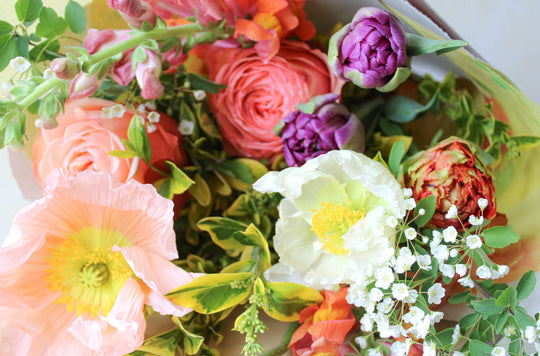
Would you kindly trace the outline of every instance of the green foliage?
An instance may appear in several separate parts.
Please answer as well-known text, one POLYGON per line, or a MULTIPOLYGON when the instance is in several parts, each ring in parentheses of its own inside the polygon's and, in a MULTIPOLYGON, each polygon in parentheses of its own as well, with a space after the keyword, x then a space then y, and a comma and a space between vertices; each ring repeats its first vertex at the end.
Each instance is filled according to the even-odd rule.
POLYGON ((388 164, 390 171, 395 175, 398 173, 400 164, 402 159, 405 154, 405 142, 402 140, 398 140, 400 141, 397 141, 393 144, 389 155, 388 164))
POLYGON ((66 20, 68 24, 69 29, 73 32, 77 34, 82 34, 86 27, 86 14, 84 9, 81 5, 74 1, 69 1, 66 6, 64 15, 66 20))
POLYGON ((433 215, 435 211, 437 201, 436 200, 435 196, 431 195, 427 197, 420 200, 417 204, 414 210, 415 218, 415 224, 420 228, 426 225, 433 215), (418 213, 420 209, 425 209, 425 215, 419 215, 418 213))
POLYGON ((42 8, 42 0, 18 0, 15 4, 15 9, 18 20, 27 24, 30 24, 35 21, 38 17, 42 8))
POLYGON ((58 16, 53 8, 43 7, 39 15, 39 22, 36 28, 36 35, 42 37, 49 38, 53 38, 62 35, 66 31, 68 24, 66 20, 58 16))
POLYGON ((198 74, 192 73, 188 73, 188 80, 191 84, 191 88, 194 90, 202 90, 208 93, 212 93, 213 94, 218 93, 222 89, 227 86, 221 84, 215 83, 202 76, 198 74))
POLYGON ((265 282, 266 294, 265 292, 263 308, 268 315, 277 320, 289 322, 298 320, 300 311, 312 304, 320 303, 323 299, 320 293, 308 287, 299 284, 287 282, 265 282))
POLYGON ((128 149, 136 153, 140 157, 147 163, 150 162, 152 152, 149 140, 144 126, 142 122, 142 118, 136 115, 134 115, 131 120, 128 129, 127 134, 129 141, 124 143, 128 149))
POLYGON ((483 236, 485 244, 490 247, 495 248, 502 248, 519 241, 520 237, 511 227, 507 226, 496 226, 483 230, 483 236))
POLYGON ((427 104, 423 105, 414 100, 404 96, 396 95, 388 98, 385 102, 383 110, 383 116, 390 121, 401 124, 409 122, 416 118, 420 115, 433 109, 434 105, 438 102, 438 95, 433 95, 427 104))
POLYGON ((528 297, 532 292, 535 288, 536 284, 536 277, 534 272, 532 271, 528 271, 522 276, 521 277, 518 283, 516 288, 517 290, 517 300, 522 300, 528 297))
POLYGON ((438 55, 452 51, 458 49, 467 45, 466 41, 457 40, 453 40, 445 41, 435 40, 423 37, 409 33, 407 33, 407 56, 415 56, 432 53, 437 53, 438 55))

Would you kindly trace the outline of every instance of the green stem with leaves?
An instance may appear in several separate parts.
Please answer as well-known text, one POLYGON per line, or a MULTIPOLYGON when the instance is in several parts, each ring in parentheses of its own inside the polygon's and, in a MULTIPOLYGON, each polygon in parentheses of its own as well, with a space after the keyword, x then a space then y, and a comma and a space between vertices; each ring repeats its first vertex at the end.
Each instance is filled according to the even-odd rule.
POLYGON ((48 80, 37 86, 33 92, 24 99, 19 102, 18 104, 21 109, 24 109, 30 105, 35 101, 48 92, 53 89, 58 88, 63 85, 66 85, 64 80, 56 78, 51 78, 53 79, 48 80))

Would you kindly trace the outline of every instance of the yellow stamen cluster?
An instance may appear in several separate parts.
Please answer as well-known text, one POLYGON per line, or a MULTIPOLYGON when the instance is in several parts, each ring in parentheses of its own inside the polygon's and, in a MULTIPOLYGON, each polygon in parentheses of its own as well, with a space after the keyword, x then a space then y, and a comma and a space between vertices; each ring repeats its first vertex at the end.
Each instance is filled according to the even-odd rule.
POLYGON ((62 292, 57 302, 66 304, 69 311, 75 309, 79 315, 83 313, 94 316, 99 314, 106 315, 112 308, 119 292, 125 282, 133 273, 131 269, 120 252, 111 252, 113 246, 127 246, 131 244, 118 232, 89 227, 63 239, 56 247, 52 249, 50 257, 46 260, 49 265, 47 278, 50 290, 62 292))
POLYGON ((312 229, 323 244, 323 248, 333 254, 338 255, 348 254, 349 250, 344 248, 344 242, 342 237, 349 229, 354 224, 365 217, 365 212, 362 210, 353 210, 349 204, 335 204, 331 202, 323 202, 320 206, 318 210, 314 210, 315 214, 312 218, 312 229))

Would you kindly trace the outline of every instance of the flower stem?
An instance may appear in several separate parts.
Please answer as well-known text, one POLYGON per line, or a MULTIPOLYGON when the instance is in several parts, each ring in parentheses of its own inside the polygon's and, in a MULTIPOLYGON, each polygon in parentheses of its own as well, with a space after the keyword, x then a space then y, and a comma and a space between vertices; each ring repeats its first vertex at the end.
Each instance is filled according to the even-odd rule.
POLYGON ((157 40, 172 37, 183 37, 194 33, 213 31, 211 30, 204 30, 199 24, 193 23, 195 24, 189 24, 172 27, 162 31, 153 31, 146 33, 141 33, 121 42, 106 48, 90 56, 88 61, 90 65, 98 63, 119 53, 122 53, 129 49, 133 48, 147 40, 152 39, 157 40))
POLYGON ((274 349, 264 353, 260 356, 280 356, 284 354, 287 350, 288 349, 288 345, 293 334, 299 326, 299 322, 294 322, 290 324, 289 328, 283 338, 283 340, 280 345, 279 345, 275 348, 274 349))
POLYGON ((52 89, 59 86, 64 83, 64 81, 55 77, 44 82, 35 88, 35 90, 29 95, 18 103, 20 108, 24 109, 35 101, 40 97, 45 94, 52 89))

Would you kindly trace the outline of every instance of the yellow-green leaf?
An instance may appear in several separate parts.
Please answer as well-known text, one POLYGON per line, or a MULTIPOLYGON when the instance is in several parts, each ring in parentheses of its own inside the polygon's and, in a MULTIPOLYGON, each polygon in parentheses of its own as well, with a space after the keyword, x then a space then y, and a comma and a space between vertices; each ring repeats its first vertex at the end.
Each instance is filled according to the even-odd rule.
POLYGON ((210 204, 212 196, 211 197, 211 192, 205 180, 198 174, 196 174, 195 179, 195 183, 189 187, 189 191, 193 197, 199 204, 203 206, 207 206, 210 204))
POLYGON ((175 329, 146 339, 142 345, 137 349, 140 351, 148 352, 155 355, 162 356, 175 356, 177 348, 180 342, 181 337, 181 333, 179 330, 175 329))
MULTIPOLYGON (((254 182, 258 179, 263 175, 268 172, 268 170, 265 165, 258 161, 252 159, 246 158, 239 158, 233 161, 240 163, 244 165, 248 168, 254 182)), ((251 184, 243 181, 237 178, 228 175, 224 175, 224 177, 232 188, 241 191, 246 191, 251 188, 251 184)))
POLYGON ((310 305, 322 302, 323 298, 320 293, 313 289, 299 284, 287 282, 266 282, 265 287, 266 291, 263 309, 269 316, 277 320, 288 322, 298 320, 300 311, 310 305))
POLYGON ((219 217, 209 217, 203 219, 198 222, 197 226, 200 230, 207 231, 210 235, 214 243, 226 250, 233 256, 237 256, 245 246, 233 237, 234 233, 241 231, 245 231, 247 227, 245 224, 232 219, 219 217))
POLYGON ((240 231, 233 234, 233 238, 240 242, 244 246, 252 246, 256 247, 258 252, 259 256, 260 263, 262 263, 261 268, 265 270, 270 267, 270 261, 271 259, 268 244, 265 238, 259 230, 252 224, 250 224, 244 233, 240 231))
POLYGON ((175 195, 181 194, 185 192, 189 187, 196 182, 190 178, 180 169, 171 161, 165 161, 170 170, 172 176, 171 185, 171 192, 175 195))
POLYGON ((225 273, 229 273, 248 272, 252 272, 256 264, 256 260, 247 259, 245 260, 241 260, 229 265, 220 272, 225 273))
POLYGON ((210 274, 201 276, 167 294, 167 297, 176 304, 190 308, 200 313, 207 314, 215 313, 235 306, 239 304, 249 296, 252 286, 252 273, 222 273, 220 274, 210 274))
POLYGON ((172 321, 179 327, 184 336, 184 340, 183 344, 184 346, 184 350, 187 355, 193 355, 197 354, 201 347, 204 341, 204 337, 196 334, 192 333, 185 329, 180 320, 176 317, 172 317, 172 321))

